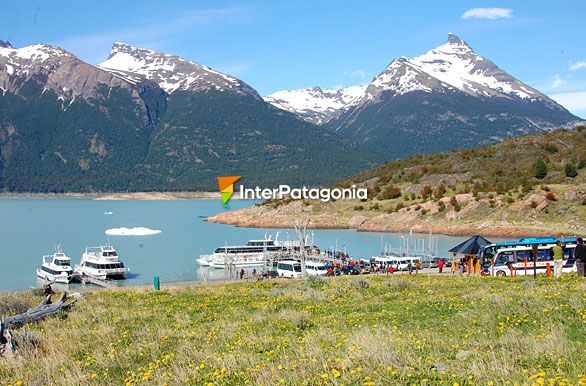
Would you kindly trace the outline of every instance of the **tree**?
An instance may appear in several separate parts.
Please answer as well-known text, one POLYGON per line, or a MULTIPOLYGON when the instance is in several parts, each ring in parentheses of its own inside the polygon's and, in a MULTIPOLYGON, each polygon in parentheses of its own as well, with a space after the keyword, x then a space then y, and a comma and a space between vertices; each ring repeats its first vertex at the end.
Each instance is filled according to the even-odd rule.
POLYGON ((535 178, 540 179, 542 179, 546 177, 548 172, 547 166, 543 159, 539 159, 533 166, 533 170, 535 178))
POLYGON ((300 247, 300 255, 302 274, 302 278, 306 278, 305 257, 305 241, 307 237, 307 228, 311 220, 307 218, 300 221, 296 220, 293 221, 293 225, 295 229, 299 241, 300 247))
POLYGON ((578 174, 578 173, 575 166, 572 164, 566 164, 565 169, 565 175, 568 177, 573 178, 577 176, 578 174))

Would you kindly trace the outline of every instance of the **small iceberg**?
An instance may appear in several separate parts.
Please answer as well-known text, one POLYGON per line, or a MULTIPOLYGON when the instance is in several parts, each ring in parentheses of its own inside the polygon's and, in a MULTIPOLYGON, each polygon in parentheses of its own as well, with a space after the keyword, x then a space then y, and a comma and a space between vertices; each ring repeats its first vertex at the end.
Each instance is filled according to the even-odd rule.
POLYGON ((113 215, 114 213, 110 211, 106 211, 105 210, 104 215, 113 215))
POLYGON ((163 231, 159 230, 143 227, 135 227, 131 228, 123 227, 118 228, 111 228, 106 230, 105 233, 106 235, 117 236, 147 236, 159 234, 163 231))

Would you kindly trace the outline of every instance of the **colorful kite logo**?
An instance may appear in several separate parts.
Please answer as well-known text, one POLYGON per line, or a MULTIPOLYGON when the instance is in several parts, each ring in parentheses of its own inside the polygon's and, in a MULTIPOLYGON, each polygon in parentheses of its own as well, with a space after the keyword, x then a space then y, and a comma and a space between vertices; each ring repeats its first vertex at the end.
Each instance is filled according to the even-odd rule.
POLYGON ((234 185, 232 185, 242 177, 240 176, 220 176, 222 177, 217 177, 218 181, 219 189, 221 193, 221 198, 222 204, 224 208, 228 208, 228 202, 233 194, 234 190, 234 185))

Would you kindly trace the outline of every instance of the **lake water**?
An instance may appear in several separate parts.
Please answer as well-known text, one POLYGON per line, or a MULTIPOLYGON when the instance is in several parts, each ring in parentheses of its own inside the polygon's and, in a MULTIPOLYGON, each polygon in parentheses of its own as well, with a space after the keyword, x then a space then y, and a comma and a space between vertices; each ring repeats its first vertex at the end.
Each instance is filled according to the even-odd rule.
MULTIPOLYGON (((132 201, 99 201, 87 199, 0 199, 0 290, 19 290, 39 285, 35 271, 40 264, 42 255, 52 253, 56 244, 61 245, 65 253, 72 258, 72 264, 78 264, 85 246, 98 246, 109 241, 117 250, 125 265, 131 269, 127 280, 118 283, 122 285, 152 283, 153 276, 158 275, 162 283, 182 281, 209 280, 226 276, 227 272, 197 266, 196 259, 198 255, 211 253, 217 246, 245 244, 249 239, 262 239, 265 234, 276 234, 277 229, 242 228, 205 222, 203 218, 224 210, 218 200, 132 201), (105 236, 105 230, 119 227, 144 227, 161 230, 160 234, 149 236, 105 236)), ((381 242, 398 249, 406 235, 345 230, 313 230, 314 243, 322 249, 329 249, 338 244, 341 251, 345 248, 353 258, 368 257, 381 253, 381 242)), ((439 255, 446 256, 449 249, 465 239, 464 237, 437 236, 439 255)), ((254 204, 250 201, 233 200, 230 204, 233 210, 254 204)), ((412 235, 414 239, 427 239, 428 235, 412 235)), ((287 239, 287 230, 281 230, 281 239, 287 239)), ((294 231, 289 231, 290 238, 294 238, 294 231)))

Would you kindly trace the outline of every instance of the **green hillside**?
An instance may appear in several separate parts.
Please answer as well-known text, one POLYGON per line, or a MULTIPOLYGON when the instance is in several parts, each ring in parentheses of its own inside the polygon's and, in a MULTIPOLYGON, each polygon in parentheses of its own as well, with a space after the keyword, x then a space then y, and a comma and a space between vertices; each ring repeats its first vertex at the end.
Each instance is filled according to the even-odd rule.
POLYGON ((430 232, 467 235, 480 233, 498 237, 537 236, 555 234, 586 234, 586 127, 582 126, 572 130, 563 129, 542 134, 513 138, 491 146, 412 157, 404 160, 389 162, 344 181, 339 185, 346 187, 354 185, 368 189, 368 200, 343 200, 325 203, 316 201, 297 202, 289 199, 268 202, 234 212, 221 213, 207 220, 243 226, 290 227, 293 219, 301 217, 311 218, 311 226, 321 228, 352 228, 365 231, 430 232))

